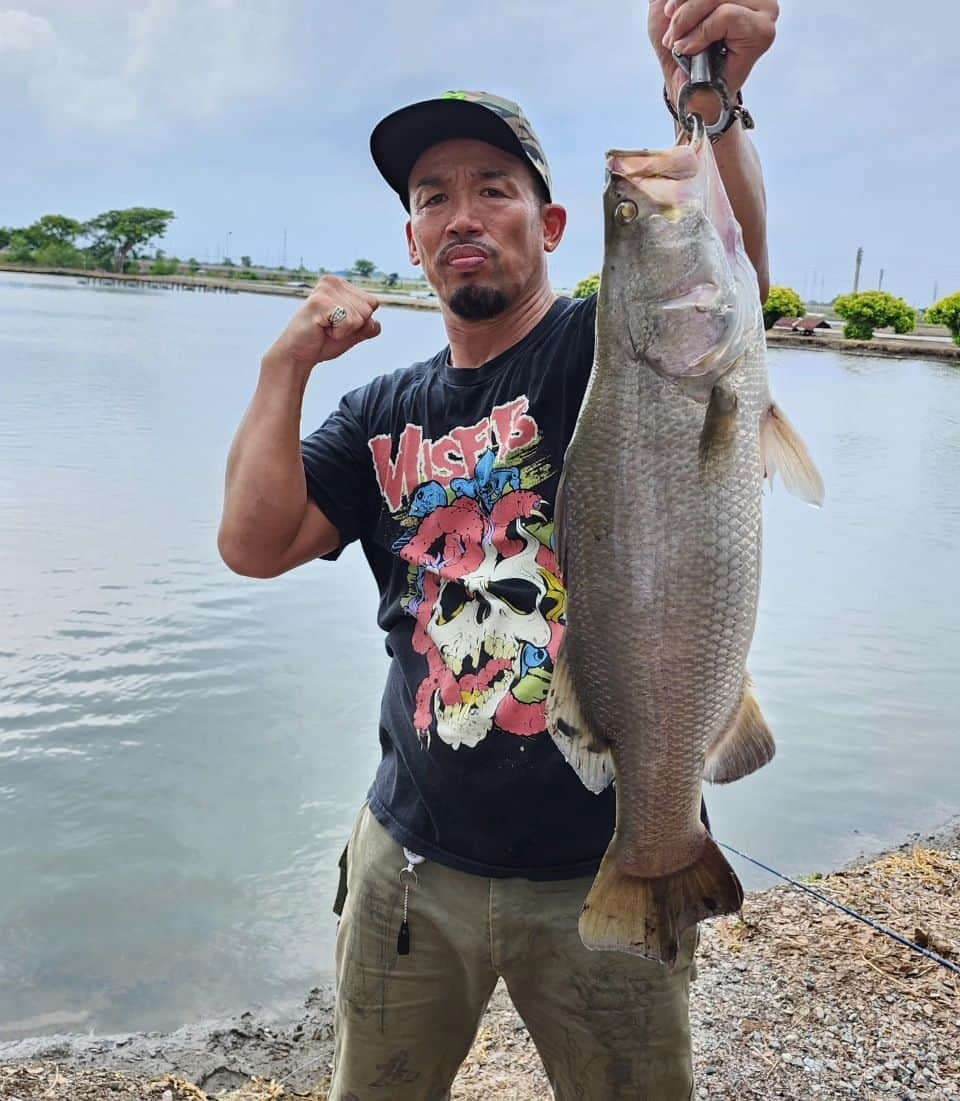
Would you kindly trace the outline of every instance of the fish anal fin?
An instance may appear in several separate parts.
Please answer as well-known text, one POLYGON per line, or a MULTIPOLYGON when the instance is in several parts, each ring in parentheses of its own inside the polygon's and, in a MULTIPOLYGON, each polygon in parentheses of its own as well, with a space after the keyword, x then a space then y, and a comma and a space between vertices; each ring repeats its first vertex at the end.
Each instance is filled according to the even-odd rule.
POLYGON ((564 536, 565 532, 564 521, 565 469, 561 473, 556 493, 554 511, 554 552, 561 575, 563 574, 565 557, 564 548, 564 536))
POLYGON ((706 918, 737 912, 742 906, 743 890, 735 873, 712 838, 704 832, 704 847, 697 861, 685 868, 664 877, 644 878, 628 874, 617 863, 616 838, 604 858, 594 883, 584 904, 579 921, 581 940, 588 949, 603 951, 619 951, 655 959, 669 966, 676 962, 681 934, 688 928, 706 918))
POLYGON ((590 792, 598 794, 607 788, 614 778, 614 767, 609 743, 589 727, 583 715, 566 656, 566 646, 562 645, 554 667, 547 699, 547 727, 555 744, 590 792))
POLYGON ((741 702, 732 720, 710 748, 705 761, 704 778, 711 783, 723 784, 733 782, 754 772, 772 760, 776 749, 774 740, 761 711, 753 690, 752 682, 747 677, 741 702))
POLYGON ((775 474, 779 471, 788 492, 811 504, 821 505, 824 498, 824 487, 822 479, 802 439, 776 404, 772 402, 763 418, 760 436, 761 457, 766 476, 772 484, 775 474))
POLYGON ((712 472, 726 463, 734 454, 737 432, 738 401, 736 393, 721 385, 715 385, 712 389, 699 441, 699 449, 698 453, 700 474, 702 478, 709 477, 712 472))

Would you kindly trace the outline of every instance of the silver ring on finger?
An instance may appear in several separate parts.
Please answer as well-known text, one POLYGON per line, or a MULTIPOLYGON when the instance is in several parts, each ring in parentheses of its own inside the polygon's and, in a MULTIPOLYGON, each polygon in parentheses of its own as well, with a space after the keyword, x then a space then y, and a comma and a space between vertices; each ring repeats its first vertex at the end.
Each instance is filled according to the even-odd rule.
POLYGON ((346 308, 341 305, 337 305, 328 315, 328 322, 331 327, 335 327, 341 324, 348 316, 346 308))

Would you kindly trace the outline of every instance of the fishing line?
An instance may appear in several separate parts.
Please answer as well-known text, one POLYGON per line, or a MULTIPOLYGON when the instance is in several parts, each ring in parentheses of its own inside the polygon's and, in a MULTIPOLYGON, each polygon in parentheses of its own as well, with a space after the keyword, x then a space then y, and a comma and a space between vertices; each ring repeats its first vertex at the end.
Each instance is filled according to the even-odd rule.
POLYGON ((908 948, 930 959, 941 966, 959 975, 960 968, 936 953, 921 946, 820 892, 815 890, 804 884, 799 882, 727 844, 722 842, 717 842, 724 848, 823 902, 852 917, 908 948))

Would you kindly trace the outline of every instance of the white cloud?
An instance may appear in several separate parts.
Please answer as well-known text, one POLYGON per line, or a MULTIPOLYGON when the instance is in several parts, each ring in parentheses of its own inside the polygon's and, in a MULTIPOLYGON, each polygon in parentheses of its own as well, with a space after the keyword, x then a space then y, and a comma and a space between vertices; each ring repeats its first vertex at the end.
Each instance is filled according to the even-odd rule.
POLYGON ((21 70, 11 94, 22 98, 24 90, 52 123, 112 131, 135 126, 140 130, 160 130, 187 119, 213 117, 238 101, 274 91, 285 81, 291 46, 291 5, 261 5, 243 0, 152 0, 132 6, 127 0, 89 0, 84 5, 65 0, 35 0, 32 11, 9 10, 0 14, 0 53, 17 54, 21 70))
POLYGON ((0 10, 0 56, 6 55, 6 60, 10 60, 12 55, 21 54, 28 54, 49 42, 53 33, 49 22, 45 19, 21 10, 0 10))

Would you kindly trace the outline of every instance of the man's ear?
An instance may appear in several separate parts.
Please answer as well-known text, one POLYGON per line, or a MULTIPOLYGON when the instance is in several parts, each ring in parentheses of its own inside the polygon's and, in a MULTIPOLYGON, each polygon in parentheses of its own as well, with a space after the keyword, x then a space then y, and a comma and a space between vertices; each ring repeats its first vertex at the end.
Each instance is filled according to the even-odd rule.
POLYGON ((567 217, 566 209, 558 204, 550 203, 544 205, 542 211, 542 219, 544 239, 544 250, 548 253, 553 252, 559 245, 566 227, 567 217))
POLYGON ((408 253, 410 261, 413 266, 420 266, 421 262, 419 254, 413 235, 411 222, 408 220, 406 224, 405 229, 408 247, 408 253))

